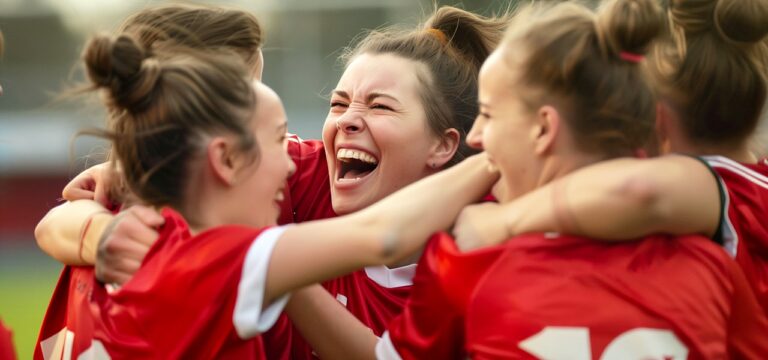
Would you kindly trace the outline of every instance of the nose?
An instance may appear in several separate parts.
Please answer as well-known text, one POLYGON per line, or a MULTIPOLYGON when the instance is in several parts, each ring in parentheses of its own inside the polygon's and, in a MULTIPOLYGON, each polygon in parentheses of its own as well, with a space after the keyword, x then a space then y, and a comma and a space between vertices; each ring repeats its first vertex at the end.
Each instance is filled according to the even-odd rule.
POLYGON ((478 117, 472 127, 466 138, 466 142, 469 147, 479 150, 483 150, 482 138, 483 136, 484 120, 481 119, 481 117, 478 117))
POLYGON ((363 119, 361 114, 353 112, 348 112, 336 119, 336 126, 338 130, 350 134, 361 132, 365 129, 365 122, 363 119))

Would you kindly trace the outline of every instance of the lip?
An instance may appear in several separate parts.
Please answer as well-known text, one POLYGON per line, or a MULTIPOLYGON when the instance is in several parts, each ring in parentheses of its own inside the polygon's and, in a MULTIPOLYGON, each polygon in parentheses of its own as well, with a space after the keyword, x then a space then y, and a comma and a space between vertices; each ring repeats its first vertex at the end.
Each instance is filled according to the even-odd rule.
POLYGON ((378 166, 372 171, 366 175, 358 179, 351 180, 339 178, 338 173, 341 167, 340 164, 342 162, 335 157, 339 150, 344 149, 358 150, 366 153, 376 158, 378 164, 380 165, 380 155, 376 154, 375 152, 358 145, 341 143, 336 145, 333 155, 335 166, 332 184, 336 190, 352 190, 366 183, 378 170, 378 166))

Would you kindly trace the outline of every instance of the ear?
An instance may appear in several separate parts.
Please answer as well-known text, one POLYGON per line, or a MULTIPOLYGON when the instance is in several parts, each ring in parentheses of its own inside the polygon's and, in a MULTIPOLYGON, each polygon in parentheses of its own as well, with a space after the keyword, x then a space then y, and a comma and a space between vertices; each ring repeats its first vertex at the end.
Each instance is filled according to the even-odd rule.
POLYGON ((553 150, 556 140, 559 135, 559 131, 562 121, 558 110, 554 107, 550 105, 545 105, 540 108, 536 116, 537 124, 533 127, 534 145, 534 152, 538 155, 542 155, 553 150))
POLYGON ((216 136, 210 141, 207 147, 207 160, 208 166, 214 178, 218 180, 226 186, 231 186, 236 183, 237 173, 239 169, 239 158, 232 139, 220 136, 216 136))
POLYGON ((442 167, 451 160, 458 149, 461 139, 461 137, 457 129, 453 128, 446 129, 433 146, 431 150, 431 154, 427 160, 427 166, 434 169, 438 169, 442 167))

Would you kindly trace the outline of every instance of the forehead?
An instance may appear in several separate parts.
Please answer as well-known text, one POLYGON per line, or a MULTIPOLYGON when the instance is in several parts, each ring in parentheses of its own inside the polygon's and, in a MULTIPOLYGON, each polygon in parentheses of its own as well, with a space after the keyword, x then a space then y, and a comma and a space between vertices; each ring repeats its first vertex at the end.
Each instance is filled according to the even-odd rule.
POLYGON ((396 96, 412 96, 417 94, 419 83, 418 72, 426 70, 424 65, 392 54, 362 54, 355 57, 345 70, 340 80, 337 89, 348 92, 352 96, 363 96, 371 92, 386 92, 396 96))
POLYGON ((514 62, 506 60, 503 48, 493 52, 482 66, 479 75, 479 84, 480 96, 488 97, 497 94, 503 94, 514 85, 515 73, 514 62))
POLYGON ((264 126, 275 127, 280 125, 285 122, 285 113, 279 96, 269 87, 258 81, 254 80, 253 85, 256 96, 256 110, 254 114, 258 126, 264 126))

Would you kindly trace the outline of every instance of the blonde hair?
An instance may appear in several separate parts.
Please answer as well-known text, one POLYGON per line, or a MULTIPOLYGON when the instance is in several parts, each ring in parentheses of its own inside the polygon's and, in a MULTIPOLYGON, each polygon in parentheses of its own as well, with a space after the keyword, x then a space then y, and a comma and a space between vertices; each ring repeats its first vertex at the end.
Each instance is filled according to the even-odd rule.
POLYGON ((766 100, 768 75, 768 2, 761 0, 671 0, 667 14, 669 21, 670 37, 659 44, 653 54, 652 70, 658 83, 662 96, 671 104, 680 117, 683 128, 692 141, 707 145, 716 144, 739 145, 748 139, 755 131, 766 100))
POLYGON ((554 102, 562 109, 564 118, 580 149, 588 153, 614 157, 631 155, 651 141, 655 116, 655 95, 651 84, 643 70, 641 63, 653 40, 661 33, 663 21, 660 8, 651 0, 616 0, 607 2, 595 13, 580 4, 560 3, 556 5, 531 5, 521 9, 510 28, 504 43, 504 55, 507 62, 523 66, 517 81, 524 91, 521 95, 531 111, 548 102, 554 102))

